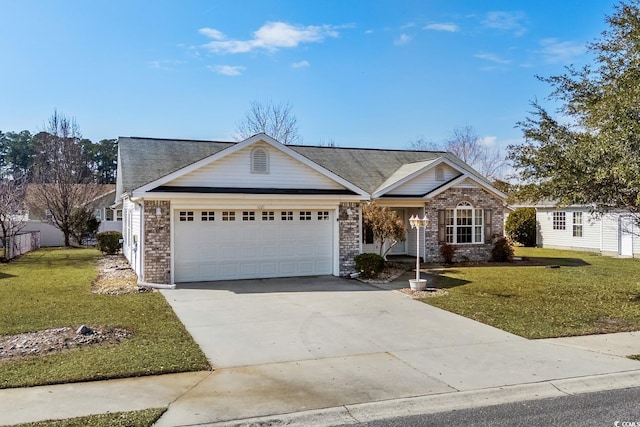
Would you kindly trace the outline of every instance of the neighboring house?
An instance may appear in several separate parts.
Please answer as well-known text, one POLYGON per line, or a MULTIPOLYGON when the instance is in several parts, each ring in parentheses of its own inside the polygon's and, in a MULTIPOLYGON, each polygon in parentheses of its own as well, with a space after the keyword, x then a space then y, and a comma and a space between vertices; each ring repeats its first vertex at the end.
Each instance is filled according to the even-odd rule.
POLYGON ((428 216, 430 223, 421 239, 421 254, 426 261, 440 260, 439 246, 445 242, 457 245, 460 259, 488 260, 494 237, 503 235, 503 213, 506 197, 475 171, 450 153, 283 145, 265 134, 258 134, 239 143, 120 137, 118 141, 117 201, 123 203, 123 251, 142 282, 162 284, 181 282, 332 274, 340 277, 354 272, 354 256, 365 251, 377 251, 361 223, 361 205, 373 199, 399 213, 409 229, 406 242, 393 248, 396 254, 416 255, 416 231, 409 228, 408 220, 411 215, 428 216))
POLYGON ((640 239, 637 235, 638 231, 634 225, 636 218, 627 212, 619 211, 614 211, 601 215, 591 213, 588 207, 582 206, 571 206, 560 208, 552 204, 542 204, 533 206, 536 210, 537 231, 537 246, 548 248, 579 250, 600 252, 604 255, 615 256, 631 257, 640 255, 640 239))
MULTIPOLYGON (((64 246, 64 234, 50 222, 51 214, 45 207, 39 206, 32 194, 34 186, 40 184, 28 184, 27 189, 26 201, 27 203, 27 211, 24 217, 27 223, 22 231, 40 231, 41 241, 40 243, 42 247, 64 246)), ((105 184, 101 188, 102 195, 92 201, 95 210, 94 213, 97 219, 101 221, 100 225, 99 232, 111 230, 122 231, 122 209, 114 209, 116 190, 115 185, 111 184, 105 184)))

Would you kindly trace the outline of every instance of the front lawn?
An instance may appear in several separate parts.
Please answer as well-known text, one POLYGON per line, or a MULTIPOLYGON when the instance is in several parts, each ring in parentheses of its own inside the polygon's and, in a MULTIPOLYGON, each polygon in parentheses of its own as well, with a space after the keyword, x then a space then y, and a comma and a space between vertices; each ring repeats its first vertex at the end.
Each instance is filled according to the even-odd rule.
POLYGON ((0 335, 10 335, 65 326, 76 328, 84 324, 91 326, 121 327, 133 332, 133 337, 116 344, 83 347, 42 356, 30 356, 19 359, 0 358, 0 388, 27 386, 201 370, 210 369, 205 356, 177 318, 169 305, 159 292, 121 295, 91 294, 91 283, 97 277, 96 262, 99 252, 92 249, 42 249, 23 256, 7 264, 0 265, 0 335))
POLYGON ((424 299, 424 302, 479 321, 527 338, 544 338, 640 330, 640 259, 620 259, 582 252, 532 248, 516 248, 516 255, 526 258, 527 262, 513 265, 455 266, 437 271, 434 280, 435 286, 448 289, 448 295, 424 299), (546 268, 550 264, 560 268, 546 268))

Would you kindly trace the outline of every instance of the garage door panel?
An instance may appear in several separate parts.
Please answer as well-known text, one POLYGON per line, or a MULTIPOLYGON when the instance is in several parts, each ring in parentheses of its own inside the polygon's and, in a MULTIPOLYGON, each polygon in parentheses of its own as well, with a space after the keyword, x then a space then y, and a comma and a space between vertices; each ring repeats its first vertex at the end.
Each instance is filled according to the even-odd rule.
POLYGON ((263 215, 257 211, 253 213, 254 221, 243 220, 243 217, 250 218, 251 214, 245 216, 243 211, 235 211, 235 221, 222 221, 223 211, 215 210, 215 221, 202 221, 201 211, 194 211, 193 221, 180 221, 179 212, 176 210, 174 237, 175 248, 174 252, 175 282, 239 279, 244 278, 281 277, 303 275, 329 274, 333 273, 333 212, 327 220, 318 220, 322 216, 316 211, 311 211, 311 220, 301 220, 310 216, 306 212, 301 216, 300 211, 290 210, 283 216, 281 211, 274 211, 273 220, 263 220, 263 215))

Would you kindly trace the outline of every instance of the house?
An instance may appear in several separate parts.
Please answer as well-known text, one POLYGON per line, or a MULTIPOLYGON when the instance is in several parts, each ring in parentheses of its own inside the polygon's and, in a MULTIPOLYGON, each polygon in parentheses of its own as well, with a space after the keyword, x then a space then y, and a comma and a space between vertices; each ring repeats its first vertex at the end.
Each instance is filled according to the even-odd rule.
MULTIPOLYGON (((126 137, 118 138, 117 201, 123 204, 123 251, 142 282, 161 284, 185 282, 330 274, 343 277, 354 271, 354 255, 376 249, 363 229, 360 207, 371 200, 394 209, 407 224, 411 215, 427 216, 431 221, 421 239, 421 256, 428 261, 440 259, 439 245, 446 242, 458 246, 457 256, 466 259, 488 259, 494 237, 502 236, 505 196, 475 171, 450 153, 436 152, 283 145, 265 134, 257 134, 239 143, 126 137)), ((416 255, 416 230, 409 230, 406 243, 393 248, 396 254, 416 255)))
MULTIPOLYGON (((26 224, 22 231, 40 231, 41 243, 42 247, 64 246, 64 234, 50 222, 51 214, 45 207, 39 205, 35 196, 34 198, 34 186, 41 184, 28 184, 26 198, 27 210, 24 216, 26 224)), ((100 222, 100 226, 98 232, 109 231, 109 230, 122 231, 122 209, 114 209, 116 190, 115 185, 111 184, 100 185, 98 197, 91 201, 94 209, 94 214, 100 222)))
POLYGON ((547 248, 578 250, 598 252, 611 256, 634 257, 640 255, 640 240, 636 235, 638 231, 635 226, 636 218, 628 212, 617 210, 601 215, 592 212, 586 205, 574 205, 561 208, 552 203, 543 203, 533 206, 536 210, 537 234, 537 246, 547 248))

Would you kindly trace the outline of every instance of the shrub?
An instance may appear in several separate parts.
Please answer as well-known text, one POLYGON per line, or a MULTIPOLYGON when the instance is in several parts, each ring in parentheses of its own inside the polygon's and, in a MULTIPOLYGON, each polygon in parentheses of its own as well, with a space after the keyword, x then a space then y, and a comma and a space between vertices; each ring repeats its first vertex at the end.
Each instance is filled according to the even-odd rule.
POLYGON ((358 255, 354 257, 356 270, 364 277, 372 277, 376 275, 382 271, 384 267, 384 258, 376 253, 364 253, 358 255))
POLYGON ((514 252, 512 247, 508 239, 504 237, 498 239, 495 243, 491 253, 491 257, 490 261, 495 262, 509 262, 513 261, 514 252))
POLYGON ((534 247, 536 243, 537 228, 536 221, 536 212, 535 208, 518 208, 509 214, 505 224, 505 233, 511 240, 520 244, 526 247, 534 247))
POLYGON ((97 245, 97 249, 104 253, 112 255, 117 253, 121 249, 121 245, 120 241, 122 238, 122 233, 115 231, 107 231, 96 234, 97 245))
POLYGON ((446 243, 440 246, 440 253, 442 257, 444 260, 445 264, 452 264, 456 249, 455 245, 451 245, 446 243))

